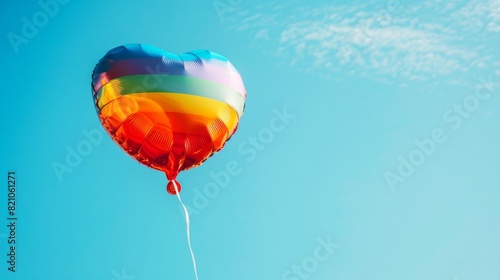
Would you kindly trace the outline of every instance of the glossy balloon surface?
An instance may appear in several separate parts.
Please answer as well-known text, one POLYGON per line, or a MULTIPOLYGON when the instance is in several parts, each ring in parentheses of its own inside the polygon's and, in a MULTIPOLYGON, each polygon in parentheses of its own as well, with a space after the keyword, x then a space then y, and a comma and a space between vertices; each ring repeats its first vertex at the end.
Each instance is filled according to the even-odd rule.
POLYGON ((95 106, 101 123, 115 142, 126 152, 142 164, 166 173, 168 180, 174 180, 179 172, 198 166, 214 153, 220 150, 236 130, 245 105, 246 91, 240 75, 230 62, 223 56, 204 50, 193 51, 178 55, 166 52, 153 46, 138 44, 129 44, 112 49, 97 63, 92 76, 92 87, 95 106))

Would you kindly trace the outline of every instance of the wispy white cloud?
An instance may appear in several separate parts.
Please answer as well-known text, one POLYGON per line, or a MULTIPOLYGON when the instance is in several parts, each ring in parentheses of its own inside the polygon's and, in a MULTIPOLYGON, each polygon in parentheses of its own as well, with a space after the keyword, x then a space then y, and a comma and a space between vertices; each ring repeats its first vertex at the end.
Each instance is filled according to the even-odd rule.
POLYGON ((459 25, 466 30, 477 32, 483 29, 490 32, 500 32, 500 0, 473 0, 468 2, 463 6, 452 13, 451 18, 453 22, 459 25))
POLYGON ((242 20, 236 25, 238 30, 254 31, 254 45, 266 41, 266 46, 274 45, 273 54, 284 59, 282 63, 290 65, 301 64, 301 69, 326 75, 349 69, 350 73, 363 75, 395 78, 398 77, 411 80, 429 80, 437 77, 453 84, 460 80, 457 76, 467 73, 471 68, 487 68, 500 59, 489 48, 487 40, 499 34, 492 34, 500 31, 500 0, 473 0, 468 2, 452 0, 450 1, 427 1, 422 4, 413 4, 408 6, 394 5, 398 1, 390 1, 394 6, 382 6, 363 4, 354 4, 347 6, 294 7, 293 2, 286 5, 275 6, 271 3, 259 6, 256 10, 243 12, 240 16, 242 20))
POLYGON ((404 26, 391 26, 381 29, 370 27, 366 22, 353 26, 313 21, 293 24, 283 31, 280 38, 281 50, 288 51, 288 55, 297 59, 311 60, 311 67, 338 68, 344 65, 359 66, 359 70, 373 72, 374 70, 382 74, 397 74, 406 76, 412 79, 423 79, 430 74, 448 74, 452 72, 466 70, 466 61, 478 57, 477 53, 453 45, 445 34, 437 34, 404 26))

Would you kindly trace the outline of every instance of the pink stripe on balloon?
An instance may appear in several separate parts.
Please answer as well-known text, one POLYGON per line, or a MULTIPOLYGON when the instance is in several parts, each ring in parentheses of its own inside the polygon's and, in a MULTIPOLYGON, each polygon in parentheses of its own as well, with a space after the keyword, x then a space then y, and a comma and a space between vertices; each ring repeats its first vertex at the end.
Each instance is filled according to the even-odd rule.
MULTIPOLYGON (((140 58, 138 59, 131 59, 110 61, 111 68, 107 69, 101 69, 105 71, 96 75, 93 82, 93 88, 95 92, 111 80, 119 77, 133 75, 155 74, 170 75, 189 76, 214 82, 225 85, 237 91, 246 99, 246 91, 242 80, 239 74, 230 63, 213 59, 209 61, 203 60, 203 64, 197 63, 193 61, 185 61, 185 62, 169 59, 165 59, 161 60, 157 58, 140 58)), ((100 62, 104 64, 107 62, 100 62)))

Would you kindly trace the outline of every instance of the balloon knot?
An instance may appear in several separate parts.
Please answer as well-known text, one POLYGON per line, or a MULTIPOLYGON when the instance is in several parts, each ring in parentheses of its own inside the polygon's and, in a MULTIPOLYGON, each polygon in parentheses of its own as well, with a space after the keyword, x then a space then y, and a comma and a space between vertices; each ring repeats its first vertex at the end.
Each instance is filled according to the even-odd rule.
POLYGON ((166 188, 167 192, 172 195, 177 195, 178 192, 179 194, 181 190, 181 186, 179 182, 174 179, 173 180, 169 180, 169 181, 166 188), (175 181, 175 185, 174 183, 175 181))

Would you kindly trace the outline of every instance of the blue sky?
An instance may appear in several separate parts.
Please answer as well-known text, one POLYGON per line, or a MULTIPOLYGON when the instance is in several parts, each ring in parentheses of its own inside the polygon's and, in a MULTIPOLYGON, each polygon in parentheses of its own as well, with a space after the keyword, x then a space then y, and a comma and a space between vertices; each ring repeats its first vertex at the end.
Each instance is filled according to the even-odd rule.
MULTIPOLYGON (((17 180, 16 273, 7 271, 8 233, 5 226, 0 227, 1 279, 113 279, 118 280, 195 279, 186 240, 185 223, 176 198, 165 193, 165 175, 140 165, 118 148, 101 128, 92 103, 90 77, 94 65, 110 48, 129 43, 148 43, 174 53, 206 48, 226 56, 241 73, 248 93, 246 109, 237 132, 222 151, 199 167, 182 173, 178 178, 183 186, 182 197, 191 212, 192 245, 196 255, 200 279, 353 280, 363 279, 426 280, 499 279, 500 237, 499 145, 500 63, 500 4, 499 0, 445 1, 314 1, 154 1, 67 1, 54 2, 2 3, 0 31, 4 86, 2 109, 1 172, 15 171, 17 180), (53 167, 66 165, 68 172, 58 173, 53 167)), ((7 225, 7 189, 2 187, 0 219, 7 225)))

